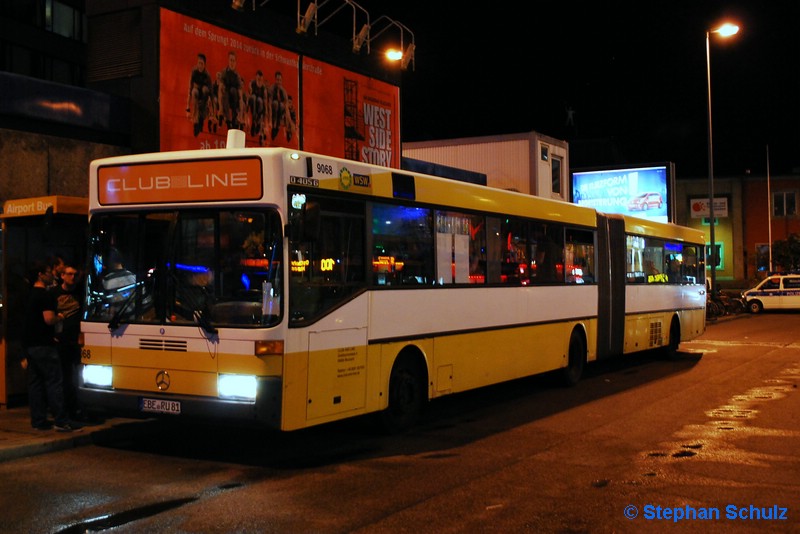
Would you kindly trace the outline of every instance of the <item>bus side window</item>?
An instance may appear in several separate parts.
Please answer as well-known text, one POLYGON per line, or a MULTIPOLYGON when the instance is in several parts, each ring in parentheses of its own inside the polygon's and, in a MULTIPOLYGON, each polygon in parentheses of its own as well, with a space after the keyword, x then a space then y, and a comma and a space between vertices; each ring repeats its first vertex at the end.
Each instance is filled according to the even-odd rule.
MULTIPOLYGON (((469 220, 469 269, 468 282, 472 284, 483 284, 487 282, 487 260, 488 256, 487 237, 487 233, 489 233, 489 225, 498 219, 480 216, 466 216, 469 220)), ((499 272, 497 279, 499 282, 499 272)))
POLYGON ((663 240, 648 237, 644 239, 643 259, 645 270, 645 282, 649 284, 655 283, 662 284, 668 282, 668 266, 665 257, 665 244, 663 240))
POLYGON ((528 285, 531 273, 528 250, 528 235, 527 230, 528 226, 526 222, 515 218, 509 217, 502 222, 500 235, 502 251, 500 282, 511 285, 528 285))
POLYGON ((436 232, 436 283, 444 285, 452 284, 485 283, 485 222, 482 216, 471 216, 462 212, 444 211, 436 211, 436 220, 435 224, 436 232))
POLYGON ((534 223, 533 228, 533 233, 535 240, 535 255, 534 260, 536 269, 534 282, 539 283, 545 283, 564 282, 564 246, 563 227, 553 224, 534 223))
POLYGON ((567 229, 566 236, 566 253, 565 262, 567 270, 566 277, 567 283, 581 284, 594 282, 594 232, 586 230, 567 229))
POLYGON ((372 207, 373 229, 372 284, 380 286, 387 285, 413 285, 432 284, 434 280, 433 263, 433 238, 431 226, 431 210, 423 208, 375 203, 372 207))
POLYGON ((698 263, 698 253, 697 248, 693 245, 684 245, 682 253, 682 260, 680 266, 681 283, 690 283, 688 284, 702 283, 703 279, 704 269, 698 263))

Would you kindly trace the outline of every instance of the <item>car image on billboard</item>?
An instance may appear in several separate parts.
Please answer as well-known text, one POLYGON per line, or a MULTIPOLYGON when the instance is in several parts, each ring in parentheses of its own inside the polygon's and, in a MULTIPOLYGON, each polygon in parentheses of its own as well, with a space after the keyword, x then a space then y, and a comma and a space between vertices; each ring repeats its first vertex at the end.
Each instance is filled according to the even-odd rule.
POLYGON ((648 192, 632 198, 628 204, 628 211, 644 211, 652 208, 659 209, 663 206, 663 199, 661 194, 657 192, 648 192))

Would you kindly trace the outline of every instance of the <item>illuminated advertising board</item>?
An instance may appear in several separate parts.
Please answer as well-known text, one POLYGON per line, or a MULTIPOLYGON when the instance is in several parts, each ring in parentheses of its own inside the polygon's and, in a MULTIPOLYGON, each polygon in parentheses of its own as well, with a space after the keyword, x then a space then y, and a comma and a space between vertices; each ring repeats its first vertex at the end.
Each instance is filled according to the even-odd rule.
POLYGON ((160 51, 160 147, 161 151, 225 147, 228 128, 242 129, 246 135, 246 146, 278 146, 296 148, 347 159, 400 168, 400 142, 399 87, 258 41, 203 21, 161 8, 160 51))
POLYGON ((302 77, 304 110, 303 122, 304 128, 304 148, 313 152, 337 156, 362 162, 399 168, 401 152, 400 147, 399 87, 348 71, 323 62, 304 57, 302 77))
POLYGON ((261 159, 255 157, 245 158, 229 158, 193 160, 175 162, 143 163, 135 165, 117 165, 103 166, 98 169, 98 199, 101 205, 117 205, 141 203, 160 203, 194 201, 259 200, 262 195, 261 159))
POLYGON ((601 212, 623 214, 660 222, 674 222, 673 194, 674 188, 674 165, 670 163, 652 165, 624 167, 585 169, 577 170, 572 172, 571 194, 573 203, 594 208, 601 212))
POLYGON ((222 148, 226 143, 228 129, 234 128, 246 131, 246 146, 268 146, 299 147, 297 124, 299 113, 299 55, 186 16, 161 8, 160 49, 160 146, 162 151, 187 149, 222 148))

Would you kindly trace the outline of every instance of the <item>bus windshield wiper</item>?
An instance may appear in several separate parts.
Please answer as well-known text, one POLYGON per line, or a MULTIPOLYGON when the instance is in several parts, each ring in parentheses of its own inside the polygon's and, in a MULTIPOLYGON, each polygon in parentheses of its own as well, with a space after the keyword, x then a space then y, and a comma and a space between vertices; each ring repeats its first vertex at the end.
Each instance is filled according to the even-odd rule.
POLYGON ((219 331, 213 326, 206 313, 207 309, 206 295, 207 291, 205 287, 189 286, 173 273, 172 277, 177 287, 181 300, 185 301, 189 306, 187 311, 191 310, 191 315, 195 322, 205 330, 209 334, 215 334, 219 331), (202 297, 200 297, 191 289, 200 289, 202 292, 202 297))
POLYGON ((109 330, 116 330, 120 325, 122 316, 126 311, 137 295, 137 287, 134 286, 133 290, 131 292, 124 301, 122 306, 115 312, 108 324, 109 330))
POLYGON ((210 334, 215 334, 219 332, 211 323, 211 322, 203 311, 199 309, 195 309, 193 312, 193 317, 198 324, 207 332, 210 334))

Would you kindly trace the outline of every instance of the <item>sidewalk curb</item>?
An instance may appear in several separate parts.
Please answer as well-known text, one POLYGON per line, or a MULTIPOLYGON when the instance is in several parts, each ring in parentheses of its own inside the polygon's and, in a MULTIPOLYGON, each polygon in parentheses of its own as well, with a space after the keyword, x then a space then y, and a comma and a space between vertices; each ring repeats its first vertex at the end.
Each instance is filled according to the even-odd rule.
POLYGON ((745 318, 750 318, 753 316, 748 313, 738 313, 740 314, 726 315, 717 317, 707 318, 706 320, 706 324, 709 325, 717 324, 723 322, 745 318))
POLYGON ((122 439, 133 432, 133 428, 150 419, 116 419, 96 426, 86 426, 79 430, 71 433, 59 433, 53 430, 44 432, 31 429, 19 430, 0 430, 0 437, 8 436, 7 443, 0 443, 0 463, 17 459, 76 448, 88 445, 105 443, 122 439))

